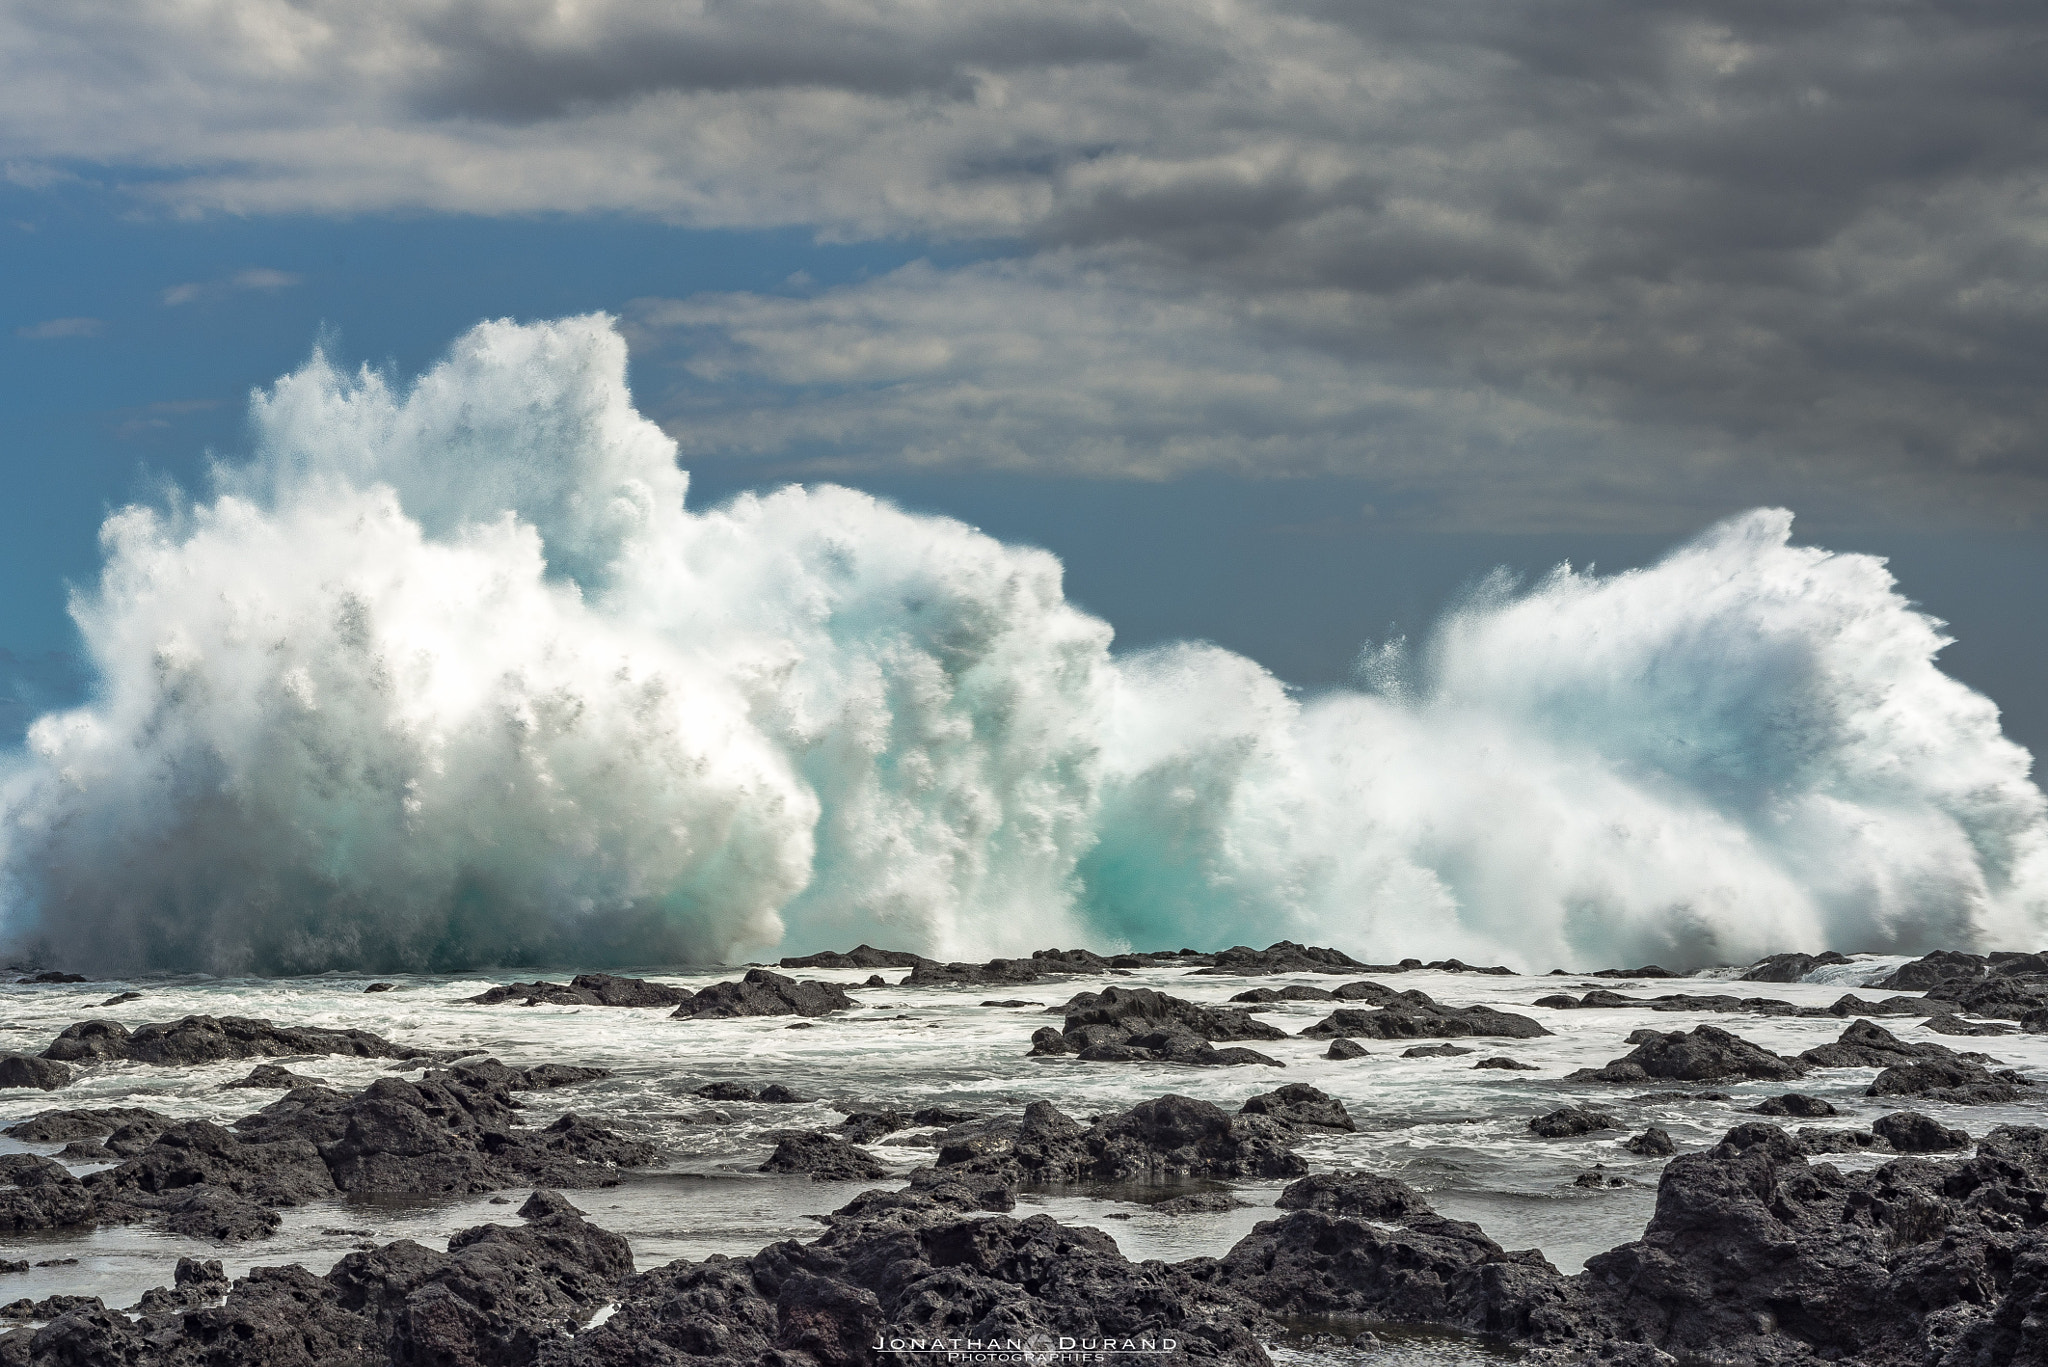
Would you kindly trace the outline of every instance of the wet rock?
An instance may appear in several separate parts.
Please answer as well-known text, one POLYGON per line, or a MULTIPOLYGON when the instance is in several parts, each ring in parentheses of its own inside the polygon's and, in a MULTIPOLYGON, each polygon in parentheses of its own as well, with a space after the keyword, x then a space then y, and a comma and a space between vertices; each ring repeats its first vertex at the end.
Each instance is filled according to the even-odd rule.
POLYGON ((1846 994, 1824 1009, 1824 1014, 1840 1017, 1899 1016, 1927 1016, 1940 1013, 1945 1009, 1942 1004, 1919 997, 1893 996, 1874 1001, 1864 999, 1852 994, 1846 994))
POLYGON ((1341 1037, 1332 1040, 1325 1054, 1326 1058, 1337 1060, 1349 1060, 1369 1056, 1369 1051, 1351 1039, 1341 1037))
POLYGON ((1896 1065, 1883 1069, 1865 1092, 1872 1097, 1909 1096, 1957 1104, 1996 1104, 2021 1099, 2033 1085, 2030 1079, 2011 1069, 2002 1069, 1994 1072, 1975 1062, 1957 1058, 1896 1065))
POLYGON ((919 1126, 950 1126, 974 1121, 980 1118, 978 1113, 942 1106, 920 1108, 912 1114, 912 1124, 919 1126))
POLYGON ((2000 1023, 1967 1021, 1954 1014, 1945 1013, 1930 1017, 1923 1023, 1922 1028, 1944 1035, 1974 1037, 1985 1037, 2005 1035, 2015 1033, 2017 1026, 2000 1023))
POLYGON ((694 1095, 715 1102, 753 1102, 757 1095, 756 1089, 735 1082, 719 1081, 695 1089, 694 1095))
POLYGON ((1857 1020, 1848 1025, 1836 1042, 1806 1050, 1799 1057, 1802 1062, 1815 1067, 1887 1067, 1898 1063, 1957 1058, 1956 1052, 1934 1042, 1903 1042, 1885 1028, 1867 1020, 1857 1020))
POLYGON ((1739 977, 1738 981, 1793 983, 1801 981, 1805 975, 1819 967, 1851 962, 1847 956, 1835 951, 1827 951, 1820 954, 1786 953, 1768 956, 1759 961, 1739 977))
POLYGON ((1473 1049, 1447 1044, 1413 1046, 1403 1051, 1401 1057, 1406 1058, 1431 1057, 1454 1057, 1466 1055, 1477 1052, 1473 1049))
POLYGON ((1236 994, 1229 999, 1233 1002, 1254 1003, 1269 1003, 1279 1001, 1310 1000, 1323 1001, 1336 999, 1336 994, 1330 990, 1302 985, 1292 985, 1282 988, 1257 988, 1236 994))
POLYGON ((72 1075, 70 1069, 60 1062, 14 1053, 0 1053, 0 1088, 32 1088, 47 1091, 57 1090, 69 1084, 72 1075))
POLYGON ((1636 969, 1607 969, 1595 971, 1585 975, 1591 977, 1613 979, 1666 979, 1684 976, 1655 965, 1647 965, 1636 969))
POLYGON ((1940 950, 1901 966, 1872 986, 1880 990, 1911 991, 1926 991, 1937 986, 1957 981, 1974 982, 1986 975, 1989 961, 1986 956, 1963 952, 1940 950))
POLYGON ((124 1004, 128 1002, 141 999, 144 994, 137 991, 123 991, 106 999, 99 1004, 102 1008, 124 1004))
POLYGON ((784 1131, 778 1133, 776 1151, 760 1166, 760 1171, 780 1173, 808 1173, 814 1181, 871 1180, 885 1175, 887 1169, 872 1156, 840 1136, 821 1131, 784 1131))
POLYGON ((878 949, 864 943, 847 952, 824 951, 807 955, 780 959, 778 966, 785 969, 849 969, 912 968, 924 957, 905 951, 878 949))
POLYGON ((1284 1128, 1265 1115, 1229 1115, 1210 1103, 1169 1094, 1116 1114, 1098 1117, 1085 1127, 1046 1102, 1032 1103, 1019 1119, 1003 1118, 956 1127, 939 1136, 938 1167, 987 1176, 1008 1183, 1047 1183, 1149 1181, 1183 1177, 1245 1178, 1298 1176, 1307 1166, 1285 1143, 1284 1128))
POLYGON ((392 991, 396 989, 396 984, 388 982, 373 982, 366 985, 363 990, 366 993, 379 993, 392 991))
POLYGON ((1178 1215, 1222 1212, 1245 1207, 1249 1204, 1240 1200, 1230 1193, 1213 1191, 1185 1194, 1152 1203, 1146 1208, 1156 1214, 1178 1215))
POLYGON ((47 970, 17 979, 17 984, 30 985, 62 984, 79 983, 89 981, 84 975, 51 970, 47 970))
POLYGON ((1568 1076, 1567 1081, 1638 1082, 1653 1078, 1686 1081, 1711 1081, 1729 1078, 1788 1080, 1805 1075, 1807 1064, 1783 1057, 1717 1027, 1704 1024, 1689 1032, 1637 1031, 1629 1037, 1636 1049, 1598 1069, 1581 1069, 1568 1076))
POLYGON ((1472 1066, 1476 1069, 1486 1069, 1510 1071, 1540 1071, 1539 1066, 1527 1064, 1506 1056, 1496 1056, 1481 1060, 1472 1066))
POLYGON ((886 1135, 908 1127, 912 1123, 898 1112, 870 1111, 857 1111, 847 1114, 838 1127, 842 1137, 854 1144, 872 1143, 886 1135))
POLYGON ((1872 1122, 1871 1131, 1899 1153, 1928 1153, 1954 1151, 1968 1148, 1972 1141, 1967 1131, 1944 1126, 1924 1115, 1914 1112, 1895 1112, 1872 1122))
POLYGON ((1625 1179, 1608 1173, 1603 1166, 1596 1164, 1593 1169, 1579 1174, 1574 1178, 1574 1186, 1586 1189, 1603 1189, 1622 1188, 1628 1185, 1625 1179))
POLYGON ((145 1108, 133 1107, 112 1107, 108 1108, 52 1110, 43 1112, 0 1130, 7 1137, 33 1142, 62 1142, 67 1140, 104 1137, 129 1127, 139 1127, 158 1132, 175 1122, 173 1118, 145 1108))
POLYGON ((156 1287, 144 1292, 134 1311, 144 1316, 177 1314, 221 1301, 231 1289, 221 1261, 180 1257, 175 1267, 173 1284, 170 1288, 156 1287))
POLYGON ((1312 1175, 1289 1184, 1274 1203, 1282 1210, 1313 1210, 1383 1223, 1405 1223, 1411 1219, 1435 1215, 1434 1210, 1421 1195, 1399 1180, 1361 1171, 1344 1171, 1312 1175))
POLYGON ((1280 1066, 1275 1059, 1245 1048, 1214 1049, 1212 1041, 1285 1039, 1285 1031, 1257 1020, 1244 1010, 1208 1007, 1150 989, 1111 987, 1099 992, 1079 993, 1058 1009, 1066 1018, 1059 1032, 1045 1026, 1034 1033, 1031 1054, 1042 1057, 1071 1054, 1087 1062, 1168 1062, 1210 1065, 1257 1063, 1280 1066))
POLYGON ((762 1104, 805 1104, 810 1100, 787 1086, 771 1083, 761 1089, 754 1099, 762 1104))
POLYGON ((1634 1136, 1625 1142, 1624 1147, 1630 1152, 1640 1156, 1653 1157, 1669 1156, 1677 1153, 1677 1147, 1668 1132, 1658 1127, 1648 1127, 1641 1134, 1634 1136))
POLYGON ((1787 1093, 1770 1098, 1747 1109, 1750 1113, 1769 1116, 1784 1116, 1806 1118, 1832 1117, 1838 1113, 1834 1106, 1822 1099, 1799 1093, 1787 1093))
POLYGON ((1397 993, 1374 984, 1362 984, 1377 989, 1376 1009, 1340 1009, 1299 1033, 1306 1038, 1339 1037, 1381 1039, 1458 1038, 1485 1036, 1536 1038, 1552 1034, 1533 1019, 1483 1006, 1454 1007, 1442 1005, 1419 991, 1397 993))
POLYGON ((2007 976, 1995 965, 1986 980, 1973 984, 1956 981, 1939 984, 1927 992, 1929 1003, 1973 1015, 2015 1021, 2048 1007, 2048 976, 2033 976, 2023 979, 2007 976))
POLYGON ((281 1225, 280 1217, 270 1210, 230 1191, 205 1186, 191 1195, 166 1206, 163 1224, 167 1232, 188 1237, 233 1242, 267 1237, 281 1225))
POLYGON ((1542 1138, 1556 1138, 1571 1137, 1602 1130, 1619 1128, 1619 1121, 1610 1114, 1578 1106, 1569 1106, 1529 1120, 1528 1127, 1531 1132, 1542 1138))
POLYGON ((122 1156, 96 1140, 75 1140, 65 1145, 57 1155, 59 1161, 70 1164, 117 1163, 122 1156))
POLYGON ((994 959, 982 964, 958 962, 945 963, 919 958, 904 981, 908 985, 934 986, 938 985, 979 986, 1037 982, 1049 977, 1065 975, 1105 975, 1121 971, 1107 959, 1088 951, 1051 949, 1038 951, 1023 959, 994 959))
POLYGON ((1248 1099, 1240 1108, 1240 1115, 1260 1115, 1292 1127, 1354 1132, 1356 1126, 1342 1102, 1309 1085, 1296 1083, 1248 1099))
POLYGON ((0 1232, 19 1233, 85 1224, 95 1218, 97 1208, 88 1190, 61 1164, 36 1154, 0 1154, 0 1232))
POLYGON ((1003 999, 999 1000, 984 1000, 979 1004, 984 1007, 1013 1008, 1040 1006, 1044 1004, 1038 1001, 1019 999, 1003 999))
MULTIPOLYGON (((1310 973, 1343 974, 1370 970, 1372 966, 1364 964, 1335 949, 1304 945, 1282 940, 1262 950, 1239 945, 1216 953, 1210 965, 1196 970, 1197 975, 1224 976, 1260 976, 1287 973, 1310 973)), ((1422 967, 1420 961, 1413 961, 1413 967, 1422 967)))
POLYGON ((222 1084, 222 1088, 287 1089, 304 1086, 325 1087, 329 1085, 325 1079, 297 1074, 279 1065, 257 1065, 245 1078, 222 1084))
POLYGON ((25 1272, 29 1270, 30 1265, 27 1260, 13 1260, 0 1258, 0 1275, 25 1272))
POLYGON ((673 1019, 714 1019, 777 1015, 822 1016, 835 1011, 852 1009, 858 1005, 836 984, 818 981, 798 981, 764 969, 752 969, 738 982, 714 983, 677 1007, 673 1019))
POLYGON ((567 984, 539 981, 501 985, 464 1000, 476 1004, 492 1005, 513 1002, 528 1006, 540 1004, 608 1006, 633 1008, 675 1006, 692 1000, 695 994, 687 988, 601 973, 579 974, 567 984))
POLYGON ((278 1027, 259 1019, 194 1015, 172 1022, 139 1026, 132 1032, 117 1022, 96 1020, 68 1026, 43 1053, 44 1058, 68 1062, 124 1059, 164 1066, 186 1066, 230 1059, 330 1054, 366 1058, 421 1058, 422 1051, 398 1045, 366 1031, 329 1029, 318 1027, 278 1027))

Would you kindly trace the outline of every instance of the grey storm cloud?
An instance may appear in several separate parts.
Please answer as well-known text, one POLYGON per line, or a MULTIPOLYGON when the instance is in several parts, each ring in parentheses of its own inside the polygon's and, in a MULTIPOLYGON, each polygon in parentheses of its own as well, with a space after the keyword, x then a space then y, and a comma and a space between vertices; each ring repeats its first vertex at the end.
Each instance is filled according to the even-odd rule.
POLYGON ((810 225, 823 235, 991 243, 1005 261, 907 272, 830 291, 641 302, 629 318, 636 347, 668 388, 647 396, 691 449, 848 470, 889 461, 1038 468, 1157 478, 1192 469, 1349 472, 1416 492, 1450 521, 1550 525, 1560 518, 1679 519, 1724 488, 1832 501, 1844 514, 2035 526, 2048 505, 2048 10, 2037 3, 1817 0, 1812 3, 1444 0, 1128 0, 1122 3, 552 0, 70 0, 0 14, 0 123, 11 176, 80 160, 145 170, 133 190, 186 212, 625 211, 700 226, 810 225))

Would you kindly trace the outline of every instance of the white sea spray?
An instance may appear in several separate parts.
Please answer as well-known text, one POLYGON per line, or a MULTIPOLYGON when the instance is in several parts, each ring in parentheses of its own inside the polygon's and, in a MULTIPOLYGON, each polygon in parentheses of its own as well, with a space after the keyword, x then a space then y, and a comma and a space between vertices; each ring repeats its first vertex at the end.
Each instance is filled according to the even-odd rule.
POLYGON ((1310 939, 1373 957, 1420 953, 1517 964, 1736 961, 1781 948, 2037 944, 2048 916, 2048 813, 1992 703, 1939 671, 1940 628, 1901 597, 1880 560, 1792 545, 1790 513, 1763 509, 1728 520, 1646 569, 1605 577, 1562 568, 1525 591, 1497 583, 1449 616, 1416 652, 1380 651, 1372 690, 1296 698, 1256 663, 1203 644, 1115 656, 1109 627, 1065 601, 1057 559, 839 487, 791 487, 691 512, 673 441, 632 408, 622 341, 605 317, 479 326, 413 385, 315 360, 253 401, 253 460, 218 472, 211 501, 117 511, 104 526, 105 572, 72 606, 99 682, 88 705, 39 718, 6 777, 0 916, 15 948, 67 964, 266 972, 699 961, 872 940, 953 957, 1080 942, 1103 948, 1310 939))

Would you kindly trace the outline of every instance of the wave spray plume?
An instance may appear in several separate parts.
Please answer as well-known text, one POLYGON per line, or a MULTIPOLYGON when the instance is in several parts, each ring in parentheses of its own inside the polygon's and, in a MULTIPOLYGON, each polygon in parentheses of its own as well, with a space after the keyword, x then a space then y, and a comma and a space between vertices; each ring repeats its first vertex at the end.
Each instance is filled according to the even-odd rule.
POLYGON ((15 951, 110 970, 297 971, 702 961, 871 940, 957 957, 1068 943, 1153 946, 1305 938, 1372 955, 1452 955, 1519 965, 1737 961, 1782 948, 2037 944, 2048 921, 2048 809, 1990 702, 1938 671, 1939 624, 1910 609, 1877 559, 1791 545, 1789 513, 1761 509, 1723 523, 1649 568, 1606 578, 1561 568, 1525 592, 1497 583, 1448 617, 1414 656, 1382 656, 1383 687, 1299 700, 1253 661, 1199 643, 1113 656, 1110 627, 1066 603, 1055 558, 839 487, 790 487, 693 513, 673 443, 630 404, 624 345, 606 317, 480 325, 409 388, 314 360, 253 400, 254 459, 217 473, 212 502, 110 516, 101 581, 72 606, 100 684, 91 705, 39 718, 0 781, 0 933, 15 951))

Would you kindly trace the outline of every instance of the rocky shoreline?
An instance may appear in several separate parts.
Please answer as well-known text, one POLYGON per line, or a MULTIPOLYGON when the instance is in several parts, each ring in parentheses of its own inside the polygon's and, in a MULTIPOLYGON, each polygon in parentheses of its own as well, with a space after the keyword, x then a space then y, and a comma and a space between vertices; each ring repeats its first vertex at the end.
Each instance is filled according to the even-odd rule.
MULTIPOLYGON (((1452 1040, 1527 1042, 1552 1034, 1538 1019, 1488 1005, 1455 1006, 1369 980, 1246 990, 1221 1007, 1108 981, 1044 1008, 1059 1027, 1018 1020, 1017 1050, 1044 1068, 1205 1066, 1128 1108, 1084 1117, 1042 1100, 1012 1111, 849 1109, 838 1126, 776 1128, 764 1172, 878 1185, 833 1208, 819 1237, 635 1272, 630 1246, 560 1192, 603 1190, 661 1157, 652 1143, 572 1111, 545 1125, 524 1125, 525 1099, 602 1082, 606 1070, 558 1063, 523 1067, 406 1046, 372 1033, 199 1016, 135 1026, 76 1021, 0 1084, 56 1092, 94 1068, 329 1056, 422 1071, 344 1089, 266 1061, 223 1087, 282 1089, 279 1098, 224 1125, 132 1107, 49 1108, 0 1132, 59 1154, 0 1153, 0 1235, 137 1224, 232 1247, 268 1238, 291 1207, 365 1192, 442 1197, 531 1188, 517 1221, 458 1232, 442 1252, 405 1239, 352 1251, 323 1277, 292 1265, 230 1275, 193 1257, 123 1312, 65 1294, 0 1304, 0 1367, 84 1364, 834 1364, 908 1360, 890 1342, 1057 1343, 1083 1325, 1100 1345, 1170 1344, 1174 1358, 1261 1363, 1274 1343, 1371 1353, 1375 1334, 1415 1325, 1476 1335, 1536 1362, 1691 1363, 1753 1367, 1823 1360, 1891 1367, 2048 1362, 2048 1130, 2007 1123, 1972 1133, 1912 1108, 2034 1105, 2035 1080, 1988 1054, 1894 1033, 1876 1015, 1952 1037, 1995 1021, 2017 1035, 2048 1033, 2048 957, 1942 952, 1900 966, 1870 990, 1923 995, 1788 1011, 1846 1022, 1834 1041, 1782 1054, 1717 1025, 1631 1031, 1608 1063, 1557 1080, 1574 1103, 1528 1120, 1531 1145, 1611 1133, 1634 1156, 1664 1161, 1647 1228, 1568 1274, 1534 1250, 1511 1251, 1394 1177, 1310 1160, 1361 1120, 1315 1085, 1273 1082, 1232 1109, 1180 1091, 1214 1065, 1287 1066, 1248 1044, 1330 1040, 1328 1058, 1371 1069, 1374 1041, 1416 1042, 1401 1055, 1457 1057, 1452 1040), (1102 1230, 1019 1212, 1019 1195, 1091 1184, 1157 1185, 1162 1215, 1242 1208, 1232 1185, 1282 1182, 1277 1211, 1216 1256, 1132 1262, 1102 1230), (1862 1128, 1813 1125, 1836 1108, 1797 1090, 1778 1093, 1707 1146, 1684 1153, 1655 1125, 1631 1137, 1601 1095, 1646 1086, 1801 1082, 1837 1069, 1877 1070, 1863 1094, 1884 1111, 1862 1128), (1330 1003, 1329 1014, 1290 1032, 1250 1014, 1276 1002, 1330 1003), (931 1164, 890 1177, 877 1155, 908 1134, 931 1164)), ((869 983, 839 984, 760 969, 698 990, 602 974, 506 985, 471 999, 480 1006, 666 1007, 680 1024, 785 1016, 798 1026, 860 1013, 866 986, 1060 983, 1166 966, 1196 977, 1498 972, 1450 962, 1374 966, 1286 941, 1267 949, 1102 957, 1073 950, 959 966, 866 946, 781 967, 871 971, 869 983)), ((1771 1000, 1671 994, 1684 1008, 1595 989, 1544 1010, 1644 1009, 1780 1017, 1771 1000)), ((781 1083, 699 1087, 705 1101, 804 1103, 781 1083)), ((1775 956, 1743 975, 1752 982, 1793 982, 1828 956, 1775 956)), ((1477 1068, 1534 1070, 1500 1055, 1477 1068)), ((1589 1171, 1580 1186, 1622 1181, 1589 1171)))

